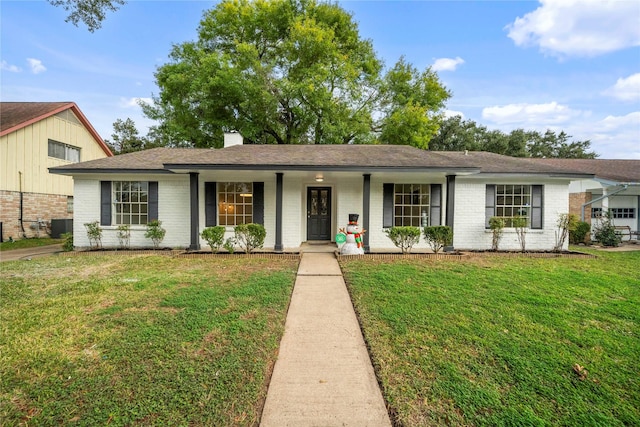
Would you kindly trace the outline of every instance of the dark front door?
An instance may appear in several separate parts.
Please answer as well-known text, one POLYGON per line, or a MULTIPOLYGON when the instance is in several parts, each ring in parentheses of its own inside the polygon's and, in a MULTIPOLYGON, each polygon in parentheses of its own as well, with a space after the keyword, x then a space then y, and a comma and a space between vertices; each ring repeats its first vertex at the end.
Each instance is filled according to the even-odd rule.
POLYGON ((331 240, 331 188, 327 187, 309 187, 307 193, 307 240, 331 240))

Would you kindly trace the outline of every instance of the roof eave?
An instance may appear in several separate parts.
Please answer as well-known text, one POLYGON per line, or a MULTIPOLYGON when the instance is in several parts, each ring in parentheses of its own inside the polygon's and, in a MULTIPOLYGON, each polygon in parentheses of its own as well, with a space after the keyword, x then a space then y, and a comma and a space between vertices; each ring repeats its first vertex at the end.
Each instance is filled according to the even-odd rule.
POLYGON ((57 166, 49 168, 49 172, 53 174, 72 176, 74 175, 91 174, 163 174, 172 174, 175 172, 165 169, 137 169, 115 168, 103 169, 97 168, 89 169, 69 168, 57 166))
POLYGON ((432 172, 444 172, 454 174, 471 174, 480 172, 480 169, 475 167, 440 167, 418 166, 377 166, 355 165, 283 165, 273 164, 269 165, 265 164, 261 165, 237 164, 184 164, 166 163, 164 165, 167 170, 175 171, 177 173, 196 170, 254 170, 265 171, 269 170, 278 171, 316 171, 320 170, 330 172, 423 172, 427 171, 432 172))

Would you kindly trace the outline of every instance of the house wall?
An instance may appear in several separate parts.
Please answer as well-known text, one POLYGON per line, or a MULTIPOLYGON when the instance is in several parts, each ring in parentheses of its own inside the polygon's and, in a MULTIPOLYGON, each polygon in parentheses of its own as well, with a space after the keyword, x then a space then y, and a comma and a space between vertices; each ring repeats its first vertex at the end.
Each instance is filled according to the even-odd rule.
POLYGON ((48 157, 48 139, 52 139, 66 144, 80 148, 80 160, 84 161, 108 157, 88 131, 78 120, 72 121, 75 117, 71 111, 66 110, 61 113, 27 126, 0 138, 0 189, 4 190, 46 194, 73 195, 73 179, 68 176, 50 174, 47 168, 69 164, 69 161, 48 157))
MULTIPOLYGON (((550 180, 538 179, 531 181, 520 179, 489 178, 483 179, 459 177, 456 181, 455 200, 454 245, 455 249, 480 250, 487 250, 491 248, 492 234, 490 230, 485 229, 485 201, 487 184, 509 184, 544 185, 543 196, 543 228, 539 230, 529 229, 526 235, 526 250, 551 250, 555 245, 555 238, 556 224, 559 214, 568 213, 568 180, 566 183, 550 180)), ((502 250, 521 250, 515 229, 506 228, 499 247, 502 250)), ((568 246, 568 242, 565 242, 565 250, 568 246)))
POLYGON ((96 141, 69 109, 8 134, 0 137, 0 218, 3 230, 3 239, 24 237, 19 222, 19 194, 23 191, 23 217, 26 237, 33 237, 40 232, 31 228, 32 222, 42 218, 49 227, 51 219, 64 219, 71 218, 72 214, 67 211, 67 196, 72 196, 74 189, 72 177, 48 173, 48 168, 67 164, 71 162, 48 156, 48 140, 51 139, 80 148, 80 161, 108 157, 96 141))
MULTIPOLYGON (((635 210, 636 218, 617 218, 613 219, 613 224, 616 226, 629 226, 632 231, 637 231, 639 222, 638 217, 640 213, 640 196, 632 195, 627 196, 615 195, 608 198, 608 209, 619 208, 634 208, 635 210)), ((595 219, 591 219, 592 227, 592 231, 599 224, 599 220, 595 219)), ((598 201, 593 204, 593 208, 602 208, 602 201, 598 201)))
MULTIPOLYGON (((487 184, 544 184, 543 230, 528 230, 526 248, 530 250, 551 250, 555 244, 556 222, 559 214, 568 212, 568 182, 548 179, 539 179, 534 182, 523 179, 457 177, 455 196, 454 242, 456 249, 485 250, 491 248, 491 232, 485 229, 485 193, 487 184)), ((326 186, 332 188, 332 229, 336 232, 347 225, 349 213, 359 213, 362 225, 363 178, 361 173, 341 173, 325 174, 325 182, 315 183, 312 173, 290 172, 283 175, 283 210, 282 237, 285 250, 298 248, 301 242, 306 241, 306 197, 308 186, 326 186)), ((158 181, 159 201, 159 217, 168 233, 161 245, 167 247, 188 247, 190 243, 190 187, 188 174, 110 175, 110 180, 129 180, 158 181)), ((444 174, 372 174, 371 181, 370 217, 367 233, 372 251, 397 250, 383 231, 383 183, 398 183, 442 184, 442 204, 441 223, 445 224, 446 212, 446 187, 444 174)), ((208 181, 223 182, 264 182, 264 215, 267 234, 264 245, 265 249, 273 249, 275 242, 275 209, 276 175, 272 172, 220 172, 206 171, 199 174, 199 231, 204 230, 204 183, 208 181)), ((104 176, 76 176, 75 189, 74 237, 76 246, 87 248, 89 244, 83 224, 100 219, 100 178, 105 180, 104 176)), ((131 247, 150 247, 152 242, 144 238, 145 226, 132 226, 131 247)), ((500 246, 501 250, 520 250, 515 230, 506 229, 500 246)), ((104 226, 103 231, 103 246, 108 247, 118 247, 117 226, 104 226)), ((422 236, 417 248, 427 249, 428 245, 422 236)), ((233 227, 227 227, 226 237, 233 237, 233 227)), ((201 239, 200 244, 205 251, 209 247, 201 239)))
MULTIPOLYGON (((111 176, 107 175, 101 178, 110 180, 153 181, 158 181, 158 215, 163 227, 167 230, 165 237, 161 244, 162 247, 185 248, 190 245, 190 225, 189 208, 190 204, 189 181, 189 175, 123 175, 111 176)), ((84 224, 100 220, 100 177, 76 177, 74 181, 74 245, 79 248, 89 248, 89 242, 84 224)), ((131 225, 131 247, 151 247, 152 243, 149 239, 145 238, 146 226, 142 225, 131 225)), ((117 236, 117 225, 100 227, 103 229, 102 243, 104 247, 119 247, 119 242, 117 236)))
POLYGON ((23 221, 22 228, 19 220, 20 216, 20 192, 12 191, 0 190, 0 221, 2 224, 2 240, 5 241, 10 238, 14 239, 38 237, 42 237, 49 234, 50 230, 50 219, 65 219, 72 218, 72 212, 68 212, 68 196, 64 195, 54 195, 38 193, 23 193, 23 221))

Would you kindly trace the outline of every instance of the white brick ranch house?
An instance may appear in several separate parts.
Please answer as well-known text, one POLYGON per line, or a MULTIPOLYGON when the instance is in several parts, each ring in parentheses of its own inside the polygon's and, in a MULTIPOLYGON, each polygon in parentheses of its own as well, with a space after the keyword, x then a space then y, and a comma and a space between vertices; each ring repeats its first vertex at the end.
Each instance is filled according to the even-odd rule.
MULTIPOLYGON (((555 243, 556 222, 559 214, 568 212, 568 188, 571 180, 593 178, 587 174, 524 159, 483 152, 432 152, 405 146, 379 145, 243 145, 240 134, 227 134, 223 149, 159 148, 102 159, 51 168, 52 173, 73 176, 76 208, 74 212, 74 242, 77 247, 90 246, 83 223, 101 221, 103 246, 118 247, 117 225, 131 224, 131 247, 149 247, 151 242, 144 237, 146 221, 159 218, 167 232, 162 246, 196 249, 206 246, 199 233, 207 226, 224 225, 230 237, 235 225, 248 222, 262 223, 266 229, 265 249, 278 252, 297 250, 304 241, 333 241, 338 230, 347 224, 349 213, 360 214, 360 223, 366 230, 364 245, 366 251, 392 251, 396 249, 382 230, 393 225, 447 225, 453 228, 455 249, 483 250, 491 248, 491 232, 487 229, 490 216, 527 216, 529 223, 527 250, 551 250, 555 243)), ((519 249, 515 230, 506 228, 501 244, 502 249, 519 249)), ((422 238, 419 247, 428 247, 422 238)))

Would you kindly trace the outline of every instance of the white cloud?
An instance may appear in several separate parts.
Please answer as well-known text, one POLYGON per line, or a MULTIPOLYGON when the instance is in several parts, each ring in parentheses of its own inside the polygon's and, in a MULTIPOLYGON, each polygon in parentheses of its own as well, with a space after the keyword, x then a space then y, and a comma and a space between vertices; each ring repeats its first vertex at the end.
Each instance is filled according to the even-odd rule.
POLYGON ((613 87, 606 90, 604 94, 615 98, 621 101, 636 101, 640 100, 640 73, 636 73, 626 78, 619 78, 613 87))
POLYGON ((635 111, 622 116, 608 116, 600 120, 593 122, 576 123, 572 128, 568 129, 568 133, 574 136, 575 139, 591 141, 593 150, 600 154, 602 158, 633 159, 640 159, 640 111, 635 111))
POLYGON ((3 59, 0 63, 0 69, 11 72, 20 72, 23 70, 22 69, 14 65, 9 64, 4 60, 3 59))
POLYGON ((482 117, 499 125, 504 125, 509 124, 530 127, 542 127, 564 123, 573 118, 581 115, 584 112, 577 110, 573 110, 554 101, 549 103, 541 104, 530 104, 524 103, 499 106, 487 107, 482 110, 482 117))
POLYGON ((41 60, 36 59, 32 58, 27 58, 27 61, 30 67, 33 74, 38 74, 43 72, 46 71, 46 67, 43 65, 41 60))
POLYGON ((131 98, 121 98, 120 101, 120 105, 118 105, 122 108, 135 108, 139 107, 139 103, 141 102, 147 104, 152 104, 153 102, 152 98, 146 97, 133 97, 131 98))
POLYGON ((517 45, 523 47, 538 46, 542 52, 558 57, 573 56, 582 56, 591 57, 635 46, 640 46, 640 26, 637 21, 640 14, 640 1, 564 0, 540 0, 540 5, 536 10, 516 19, 513 23, 507 25, 508 35, 517 45))
POLYGON ((465 62, 461 57, 454 58, 437 58, 432 66, 432 69, 437 72, 440 71, 455 71, 458 65, 464 64, 465 62))
POLYGON ((460 116, 463 120, 465 117, 465 116, 463 112, 452 110, 445 110, 444 113, 444 117, 447 118, 458 116, 460 116))

